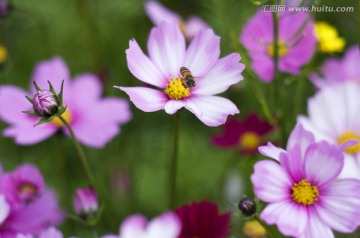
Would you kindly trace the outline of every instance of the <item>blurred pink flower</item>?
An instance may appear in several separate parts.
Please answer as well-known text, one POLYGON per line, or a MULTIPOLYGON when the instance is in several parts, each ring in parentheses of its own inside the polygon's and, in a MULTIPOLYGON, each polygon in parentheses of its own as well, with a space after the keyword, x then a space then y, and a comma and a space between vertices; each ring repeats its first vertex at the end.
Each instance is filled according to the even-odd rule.
POLYGON ((172 23, 178 25, 183 32, 187 38, 191 39, 196 36, 197 33, 201 30, 209 28, 209 26, 200 18, 196 16, 190 16, 186 22, 176 13, 171 11, 156 1, 150 0, 145 3, 145 10, 150 19, 156 26, 160 26, 160 22, 165 22, 172 23))
POLYGON ((41 174, 35 166, 26 164, 20 166, 12 172, 3 174, 0 179, 0 206, 2 211, 0 213, 0 238, 14 238, 18 233, 27 234, 36 234, 46 229, 51 225, 54 225, 60 222, 63 218, 63 213, 58 206, 56 198, 52 191, 45 186, 43 178, 41 174))
MULTIPOLYGON (((303 125, 305 129, 309 130, 314 134, 316 141, 326 141, 331 144, 341 144, 350 140, 360 140, 360 84, 352 81, 349 81, 341 83, 325 86, 313 97, 308 100, 308 116, 299 116, 298 121, 303 125)), ((360 179, 360 143, 344 150, 345 162, 343 169, 339 177, 342 178, 355 178, 360 179)))
POLYGON ((355 81, 360 83, 360 53, 359 46, 355 45, 350 47, 347 51, 342 59, 331 58, 326 60, 321 69, 321 75, 314 73, 310 74, 310 79, 316 87, 321 88, 327 85, 335 83, 340 83, 346 81, 355 81))
POLYGON ((248 154, 252 154, 256 152, 258 147, 264 143, 263 137, 273 129, 271 125, 265 121, 263 121, 255 114, 251 114, 243 120, 240 120, 236 118, 232 118, 227 121, 224 125, 223 131, 222 135, 216 135, 212 137, 212 143, 217 146, 221 148, 237 148, 243 153, 248 154))
POLYGON ((286 151, 270 145, 262 147, 259 151, 264 155, 277 160, 277 161, 264 160, 256 163, 254 172, 251 178, 256 196, 268 204, 259 216, 268 224, 276 224, 283 235, 292 237, 311 238, 317 237, 326 238, 334 237, 332 230, 344 233, 351 233, 358 227, 360 214, 360 181, 353 179, 337 179, 344 165, 344 158, 340 147, 336 145, 331 145, 324 141, 316 143, 313 135, 298 124, 290 135, 286 151))
POLYGON ((89 215, 91 216, 95 214, 97 212, 98 208, 98 197, 96 192, 94 188, 92 187, 89 187, 85 188, 78 188, 76 191, 76 195, 73 200, 73 204, 76 212, 79 216, 86 219, 89 215))
POLYGON ((144 216, 140 215, 133 215, 127 218, 122 224, 120 228, 119 235, 106 235, 101 238, 177 238, 180 233, 181 229, 181 224, 179 218, 173 212, 167 212, 157 217, 152 220, 153 221, 148 222, 144 216))
MULTIPOLYGON (((300 68, 310 60, 316 48, 316 38, 313 32, 313 21, 310 15, 304 12, 291 13, 287 12, 279 15, 279 40, 278 44, 279 48, 279 71, 295 74, 300 74, 300 68)), ((240 42, 244 44, 248 51, 248 53, 252 60, 251 67, 263 82, 269 82, 273 80, 274 74, 274 60, 273 62, 274 49, 273 24, 272 13, 259 10, 256 14, 245 26, 240 37, 240 42)))
POLYGON ((200 31, 192 41, 186 51, 185 40, 178 27, 173 24, 163 23, 158 27, 154 27, 151 32, 148 41, 148 49, 150 58, 144 54, 135 40, 131 40, 129 49, 126 51, 128 66, 131 72, 135 77, 144 82, 160 89, 158 90, 148 87, 116 87, 127 93, 137 108, 146 112, 151 112, 163 109, 169 114, 173 114, 184 107, 193 113, 205 124, 209 126, 217 126, 225 123, 227 116, 239 113, 239 111, 234 103, 225 98, 212 95, 226 91, 230 86, 240 82, 243 78, 241 74, 244 68, 243 64, 239 63, 240 59, 240 54, 233 53, 223 58, 219 59, 220 51, 220 38, 214 34, 211 29, 200 31), (180 69, 183 66, 188 68, 195 78, 196 86, 191 88, 185 88, 182 84, 180 69))
POLYGON ((53 227, 50 228, 40 233, 39 236, 28 235, 20 234, 17 235, 16 238, 37 238, 35 237, 42 238, 63 238, 63 236, 61 232, 55 228, 53 227))
MULTIPOLYGON (((48 79, 52 84, 56 92, 60 92, 61 81, 64 80, 64 88, 63 101, 67 109, 63 116, 71 125, 79 141, 87 146, 101 148, 119 133, 120 129, 119 125, 128 122, 131 118, 128 102, 123 99, 109 97, 107 98, 102 98, 102 88, 101 84, 95 75, 87 73, 77 76, 74 80, 70 80, 70 74, 68 68, 61 57, 55 57, 50 60, 39 63, 36 67, 32 77, 32 81, 36 81, 40 88, 48 88, 48 79)), ((22 111, 31 110, 31 105, 25 98, 29 93, 13 85, 0 85, 0 119, 11 125, 3 131, 4 136, 14 138, 16 143, 22 145, 29 145, 37 143, 51 136, 58 130, 62 130, 65 134, 69 136, 68 132, 65 128, 60 120, 56 118, 50 123, 43 124, 35 127, 33 125, 37 123, 38 118, 22 113, 22 111)), ((35 89, 31 86, 31 97, 36 93, 35 89)))
POLYGON ((214 203, 206 201, 203 201, 199 203, 193 203, 190 205, 185 205, 176 209, 176 213, 181 220, 182 226, 182 230, 180 236, 177 238, 190 238, 194 237, 201 238, 223 238, 227 236, 229 232, 229 225, 231 217, 231 213, 225 213, 220 215, 218 210, 218 206, 214 203))

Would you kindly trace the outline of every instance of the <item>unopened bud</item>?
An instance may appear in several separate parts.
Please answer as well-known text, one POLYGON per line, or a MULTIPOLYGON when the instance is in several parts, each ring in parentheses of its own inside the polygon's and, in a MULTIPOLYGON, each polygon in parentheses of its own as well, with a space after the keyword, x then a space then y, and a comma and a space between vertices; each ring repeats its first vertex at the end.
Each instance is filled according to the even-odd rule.
POLYGON ((246 197, 239 201, 238 207, 245 215, 249 216, 253 215, 256 211, 256 204, 254 200, 250 198, 246 197))
POLYGON ((58 104, 58 100, 57 96, 52 93, 51 91, 47 90, 40 90, 34 95, 33 100, 33 108, 36 114, 37 113, 39 116, 44 117, 49 117, 55 115, 58 111, 59 106, 58 104))
POLYGON ((76 190, 76 194, 74 199, 73 202, 74 207, 76 212, 80 217, 85 219, 91 216, 95 215, 98 209, 98 197, 96 192, 94 188, 93 187, 89 187, 87 188, 81 188, 76 190))
POLYGON ((10 10, 10 5, 9 0, 0 0, 0 18, 4 18, 9 14, 10 10))

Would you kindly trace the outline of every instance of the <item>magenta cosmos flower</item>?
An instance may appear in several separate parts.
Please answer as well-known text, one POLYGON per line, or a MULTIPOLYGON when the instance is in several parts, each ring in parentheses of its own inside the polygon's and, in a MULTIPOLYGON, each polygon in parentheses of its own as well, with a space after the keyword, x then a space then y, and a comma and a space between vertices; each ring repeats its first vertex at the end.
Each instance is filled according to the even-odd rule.
MULTIPOLYGON (((360 84, 352 81, 349 81, 324 87, 313 97, 308 100, 308 116, 299 116, 298 121, 303 125, 305 129, 309 130, 314 134, 316 141, 326 141, 331 144, 341 144, 350 140, 360 140, 360 84)), ((340 175, 341 178, 355 178, 360 179, 360 143, 344 150, 345 160, 345 164, 340 175)))
POLYGON ((144 216, 140 215, 133 215, 127 218, 122 224, 120 228, 119 235, 106 235, 101 238, 177 238, 180 232, 181 228, 181 224, 178 217, 173 212, 167 212, 157 217, 152 220, 153 221, 148 222, 144 216))
POLYGON ((212 137, 212 143, 217 146, 221 148, 237 148, 243 153, 248 154, 252 154, 256 152, 258 147, 264 143, 263 137, 273 129, 271 125, 265 121, 261 120, 256 114, 251 114, 243 120, 240 120, 236 118, 232 118, 227 121, 224 126, 224 130, 222 135, 217 135, 212 137))
POLYGON ((335 83, 340 83, 346 81, 355 81, 360 83, 360 55, 359 46, 355 45, 350 47, 347 51, 342 59, 337 59, 333 58, 326 60, 321 69, 321 75, 314 73, 310 75, 310 78, 316 87, 321 88, 327 85, 335 83))
POLYGON ((88 187, 86 188, 79 188, 76 190, 76 194, 73 200, 74 209, 79 216, 86 219, 89 216, 94 216, 98 209, 98 197, 96 191, 93 187, 88 187))
MULTIPOLYGON (((77 76, 74 80, 70 80, 70 75, 69 70, 64 61, 59 57, 54 57, 53 59, 39 63, 36 67, 32 77, 32 81, 36 81, 40 88, 48 88, 48 79, 52 84, 56 92, 60 92, 61 81, 64 80, 63 102, 67 109, 63 116, 71 125, 79 141, 88 146, 101 148, 120 132, 120 125, 129 121, 131 117, 128 102, 123 99, 113 98, 102 98, 102 85, 96 76, 88 73, 77 76)), ((38 122, 38 118, 22 113, 22 111, 31 110, 31 106, 24 96, 30 94, 13 85, 2 85, 0 88, 0 119, 11 125, 3 131, 4 136, 14 138, 16 143, 22 145, 29 145, 37 143, 53 135, 56 131, 60 130, 69 136, 69 134, 59 119, 55 119, 50 123, 43 124, 35 127, 33 125, 38 122)), ((36 93, 32 85, 30 98, 36 93)))
POLYGON ((360 223, 360 192, 360 181, 353 179, 337 179, 344 165, 344 158, 340 147, 336 145, 331 145, 324 141, 316 143, 313 135, 298 124, 289 137, 286 151, 271 145, 260 147, 259 151, 264 155, 276 159, 277 161, 264 160, 255 164, 255 170, 251 178, 255 194, 262 200, 269 203, 259 216, 268 224, 276 224, 283 235, 294 237, 309 238, 319 237, 323 238, 334 237, 331 229, 343 233, 352 233, 360 223))
POLYGON ((154 24, 154 25, 159 26, 161 22, 165 22, 172 23, 178 25, 187 38, 191 39, 191 38, 195 37, 197 33, 201 30, 209 28, 209 26, 200 18, 196 16, 190 16, 186 21, 183 19, 176 13, 166 8, 158 2, 150 0, 145 3, 145 10, 150 19, 154 24))
MULTIPOLYGON (((307 13, 303 12, 291 13, 286 12, 279 15, 279 41, 278 43, 279 49, 278 53, 279 57, 279 71, 295 74, 300 74, 300 68, 310 60, 316 48, 316 38, 313 32, 313 20, 307 13)), ((268 82, 273 80, 274 74, 274 63, 273 59, 274 53, 274 47, 273 24, 272 13, 268 12, 264 12, 259 10, 253 18, 245 26, 239 40, 245 45, 252 60, 251 66, 262 81, 268 82)))
POLYGON ((126 52, 128 65, 129 69, 134 76, 140 80, 159 89, 154 89, 150 87, 117 87, 129 95, 130 98, 137 108, 146 112, 151 112, 163 109, 169 114, 173 114, 181 108, 185 107, 193 113, 205 124, 209 126, 217 126, 225 123, 227 116, 239 113, 237 107, 229 100, 225 98, 212 95, 224 92, 232 85, 237 83, 243 79, 241 73, 245 66, 239 62, 240 58, 239 54, 233 53, 223 58, 219 59, 220 51, 220 38, 214 34, 211 29, 203 30, 198 33, 186 50, 185 45, 185 41, 184 37, 177 26, 173 24, 163 23, 158 27, 154 27, 151 32, 148 42, 148 49, 150 58, 144 54, 135 40, 131 40, 129 49, 126 52), (187 67, 195 78, 196 83, 195 87, 185 88, 182 83, 180 72, 180 67, 187 67))
POLYGON ((63 218, 63 214, 58 206, 56 198, 52 191, 45 186, 43 177, 37 168, 31 165, 21 165, 12 172, 3 174, 0 179, 0 206, 2 211, 0 213, 0 238, 14 238, 18 233, 29 234, 36 234, 46 229, 51 225, 59 223, 63 218), (5 213, 3 210, 5 206, 5 213))
POLYGON ((195 202, 190 205, 185 205, 181 207, 176 209, 176 213, 179 217, 182 224, 182 228, 180 236, 177 238, 190 238, 194 237, 201 238, 224 238, 229 232, 229 225, 231 217, 230 213, 219 214, 218 208, 216 204, 206 201, 199 203, 195 203, 195 202))

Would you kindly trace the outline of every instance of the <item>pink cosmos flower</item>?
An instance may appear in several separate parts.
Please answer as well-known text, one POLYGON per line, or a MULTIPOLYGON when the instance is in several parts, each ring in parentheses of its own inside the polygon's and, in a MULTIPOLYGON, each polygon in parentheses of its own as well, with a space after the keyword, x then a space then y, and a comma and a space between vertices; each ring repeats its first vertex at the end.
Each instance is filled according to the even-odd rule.
POLYGON ((223 58, 219 59, 220 51, 220 38, 210 29, 200 31, 192 41, 187 49, 185 47, 185 41, 184 37, 177 26, 173 24, 163 23, 158 27, 154 27, 151 32, 148 42, 149 58, 144 54, 135 40, 131 40, 129 49, 126 52, 128 65, 129 69, 134 76, 143 82, 158 88, 158 90, 150 87, 116 87, 127 93, 137 108, 146 112, 151 112, 163 109, 169 114, 173 114, 180 109, 184 107, 193 113, 205 124, 209 126, 217 126, 225 123, 227 116, 239 113, 238 109, 230 100, 214 95, 226 91, 230 86, 239 82, 243 79, 241 73, 245 66, 239 62, 241 55, 234 53, 223 58), (180 67, 187 67, 195 78, 196 86, 191 88, 185 88, 182 84, 180 72, 180 67))
POLYGON ((264 142, 262 138, 274 128, 271 125, 265 121, 261 120, 256 114, 251 114, 243 120, 240 120, 236 118, 232 118, 227 121, 224 126, 224 130, 222 135, 216 135, 212 137, 212 143, 217 146, 221 148, 232 148, 236 147, 243 153, 248 154, 252 154, 256 152, 258 147, 264 142))
MULTIPOLYGON (((326 141, 331 144, 341 144, 350 140, 360 140, 360 103, 360 84, 352 81, 349 81, 341 83, 325 86, 313 97, 308 100, 308 116, 299 116, 298 121, 303 125, 305 129, 309 130, 314 134, 316 141, 326 141)), ((344 149, 345 163, 339 178, 355 178, 360 179, 360 143, 356 145, 348 148, 344 149)))
MULTIPOLYGON (((38 238, 63 238, 63 236, 61 232, 55 228, 53 227, 52 227, 48 229, 39 234, 38 238)), ((21 234, 19 234, 15 237, 18 238, 35 238, 37 237, 32 235, 26 234, 28 235, 21 234)))
POLYGON ((360 192, 360 181, 353 179, 337 179, 344 165, 344 157, 338 145, 331 145, 324 141, 316 143, 313 135, 298 125, 290 135, 286 151, 270 145, 258 149, 263 155, 279 160, 275 161, 266 160, 256 163, 254 173, 251 177, 255 194, 262 200, 269 203, 259 215, 267 224, 276 224, 282 234, 286 236, 306 238, 329 238, 334 237, 332 230, 344 233, 352 233, 360 223, 360 192))
MULTIPOLYGON (((310 60, 316 48, 316 38, 313 32, 313 20, 307 13, 303 12, 292 13, 286 12, 279 15, 279 41, 278 43, 279 49, 278 53, 279 57, 279 71, 295 74, 300 74, 300 68, 310 60)), ((251 67, 263 82, 269 82, 273 80, 274 74, 274 63, 273 58, 274 52, 273 21, 271 12, 264 12, 259 10, 253 18, 245 26, 239 40, 245 45, 252 60, 251 67)))
MULTIPOLYGON (((113 98, 102 98, 102 87, 95 75, 87 73, 77 76, 74 80, 70 80, 70 74, 68 68, 63 60, 59 57, 55 57, 50 60, 39 63, 36 67, 32 77, 32 81, 36 81, 40 88, 48 88, 48 79, 52 84, 56 92, 60 92, 61 81, 64 80, 64 92, 63 97, 64 105, 67 105, 67 109, 63 116, 71 125, 79 141, 87 146, 100 148, 105 146, 112 138, 118 134, 120 130, 119 125, 128 122, 131 118, 128 102, 123 99, 113 98)), ((0 85, 0 119, 11 125, 3 131, 4 136, 14 138, 16 143, 22 145, 29 145, 37 143, 49 137, 59 130, 63 131, 67 135, 69 135, 68 131, 64 128, 62 123, 59 119, 55 119, 50 123, 43 124, 36 127, 32 126, 38 122, 38 118, 22 113, 22 111, 31 110, 31 104, 25 99, 25 95, 32 97, 36 92, 32 86, 30 94, 15 86, 11 85, 0 85)))
POLYGON ((150 19, 154 24, 154 25, 159 26, 161 22, 165 22, 172 23, 178 25, 183 32, 187 38, 191 39, 196 36, 197 33, 201 30, 209 28, 209 26, 200 18, 196 16, 190 16, 186 22, 176 13, 166 8, 162 5, 156 1, 150 0, 145 3, 145 10, 150 19))
POLYGON ((122 224, 120 228, 119 235, 106 235, 101 238, 164 238, 177 238, 180 233, 181 228, 181 224, 179 218, 173 212, 167 212, 157 217, 152 220, 153 221, 148 222, 144 216, 140 215, 133 215, 127 218, 122 224))
POLYGON ((46 229, 51 225, 59 223, 63 218, 63 214, 58 206, 55 196, 51 190, 45 187, 43 177, 35 166, 25 164, 18 167, 15 171, 3 174, 0 179, 0 206, 2 211, 0 213, 0 238, 14 238, 18 233, 29 234, 36 234, 46 229))
POLYGON ((333 58, 326 60, 321 69, 321 75, 314 73, 310 74, 310 78, 314 85, 319 88, 322 88, 327 85, 335 83, 340 83, 346 81, 355 81, 360 83, 360 53, 359 48, 356 44, 348 49, 344 56, 341 60, 333 58))
POLYGON ((93 187, 88 187, 86 188, 78 188, 76 191, 76 195, 73 200, 73 204, 76 212, 80 217, 85 218, 90 215, 90 216, 95 214, 97 212, 98 208, 98 197, 96 191, 93 187))
POLYGON ((176 213, 181 220, 182 226, 181 235, 177 238, 190 238, 194 237, 203 238, 224 238, 229 232, 229 225, 231 217, 230 213, 219 214, 218 208, 216 204, 208 201, 204 201, 199 203, 193 203, 190 205, 185 205, 181 207, 176 209, 176 213))

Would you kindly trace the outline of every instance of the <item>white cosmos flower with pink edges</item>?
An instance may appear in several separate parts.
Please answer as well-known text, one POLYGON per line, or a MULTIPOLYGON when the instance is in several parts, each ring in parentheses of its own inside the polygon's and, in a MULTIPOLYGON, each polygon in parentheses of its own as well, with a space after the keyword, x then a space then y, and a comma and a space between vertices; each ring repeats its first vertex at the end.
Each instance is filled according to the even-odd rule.
POLYGON ((148 39, 148 49, 149 57, 145 55, 135 40, 130 40, 130 47, 126 51, 127 61, 129 69, 134 76, 141 81, 152 86, 140 87, 116 87, 128 94, 131 100, 135 105, 139 109, 146 112, 151 112, 163 109, 169 114, 174 114, 180 109, 184 107, 193 113, 205 124, 209 126, 218 126, 225 123, 228 115, 233 115, 240 112, 235 104, 228 99, 213 95, 224 92, 231 86, 240 82, 243 78, 241 74, 245 66, 239 62, 241 58, 239 54, 233 53, 219 59, 220 53, 220 37, 216 36, 211 29, 201 30, 195 37, 187 48, 184 37, 177 25, 163 22, 160 26, 153 28, 148 39), (180 70, 181 67, 187 67, 195 78, 196 86, 191 88, 185 88, 182 84, 180 70))

